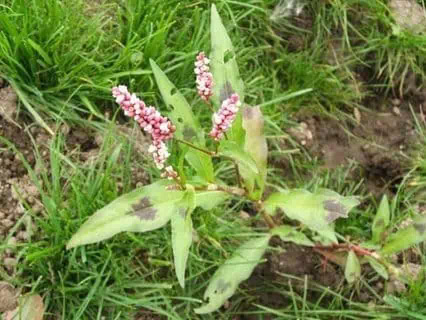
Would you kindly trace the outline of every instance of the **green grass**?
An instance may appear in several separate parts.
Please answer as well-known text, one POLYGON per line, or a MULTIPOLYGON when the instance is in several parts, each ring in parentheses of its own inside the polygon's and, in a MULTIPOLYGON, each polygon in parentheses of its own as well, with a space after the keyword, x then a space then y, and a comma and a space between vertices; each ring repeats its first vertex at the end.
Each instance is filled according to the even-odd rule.
MULTIPOLYGON (((136 154, 129 140, 118 136, 113 121, 105 120, 105 112, 117 115, 117 109, 110 96, 110 87, 123 82, 149 102, 165 110, 149 66, 149 58, 154 59, 193 104, 194 111, 206 127, 210 126, 210 114, 194 93, 193 59, 199 50, 209 51, 209 8, 212 1, 109 0, 101 4, 80 0, 6 0, 0 7, 0 74, 17 90, 26 121, 35 120, 45 126, 54 122, 92 128, 105 136, 104 143, 95 162, 82 163, 66 152, 64 136, 56 135, 50 143, 48 160, 38 154, 38 164, 45 167, 38 175, 28 167, 32 179, 38 185, 45 210, 42 216, 33 214, 29 203, 23 203, 38 229, 32 241, 15 248, 19 260, 16 276, 11 278, 1 270, 0 277, 29 292, 42 294, 50 319, 132 319, 135 312, 143 308, 170 319, 232 319, 242 314, 265 320, 270 314, 279 319, 424 319, 424 278, 414 281, 402 297, 377 297, 376 308, 351 298, 353 289, 344 284, 336 290, 318 287, 314 301, 311 294, 297 294, 288 283, 287 276, 250 287, 243 285, 231 300, 229 308, 207 316, 196 316, 192 310, 200 303, 209 277, 251 230, 246 222, 241 222, 237 215, 245 203, 231 201, 209 212, 198 210, 194 213, 194 223, 199 239, 191 248, 185 290, 179 288, 173 269, 170 227, 143 234, 121 234, 105 242, 66 251, 65 244, 90 215, 133 187, 131 168, 145 171, 152 181, 160 176, 150 162, 136 154), (289 302, 286 307, 274 308, 258 303, 259 294, 272 293, 289 302)), ((277 166, 269 169, 268 188, 304 187, 311 190, 327 187, 346 195, 360 195, 365 201, 365 206, 355 210, 349 219, 339 222, 337 228, 343 235, 358 239, 368 238, 378 201, 369 195, 365 185, 350 178, 351 167, 334 170, 323 170, 321 163, 288 137, 285 130, 294 124, 291 116, 301 110, 309 110, 318 116, 331 115, 337 119, 350 116, 354 107, 364 106, 365 97, 402 95, 412 89, 412 72, 418 87, 425 81, 426 36, 403 31, 397 33, 385 0, 312 1, 305 6, 302 17, 270 20, 275 1, 252 0, 246 1, 224 0, 215 2, 236 48, 237 59, 247 90, 247 104, 261 105, 266 118, 266 130, 271 151, 270 157, 287 159, 289 167, 285 172, 277 166), (302 27, 300 19, 310 20, 312 28, 302 27), (282 147, 283 139, 291 145, 290 149, 282 147), (338 57, 330 64, 330 54, 338 57)), ((425 203, 426 173, 426 137, 411 157, 410 175, 401 184, 393 205, 395 226, 425 203)), ((224 178, 229 176, 230 169, 227 165, 218 168, 224 178)), ((371 276, 364 275, 362 287, 368 287, 371 276)), ((424 126, 419 122, 416 129, 425 138, 424 126)), ((0 247, 0 253, 8 248, 5 241, 0 247)))

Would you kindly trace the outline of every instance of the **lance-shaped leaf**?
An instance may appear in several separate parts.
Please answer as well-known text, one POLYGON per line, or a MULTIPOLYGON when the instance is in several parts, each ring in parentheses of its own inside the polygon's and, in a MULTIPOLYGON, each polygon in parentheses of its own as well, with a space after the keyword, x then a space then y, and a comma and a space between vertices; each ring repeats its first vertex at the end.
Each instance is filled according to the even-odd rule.
MULTIPOLYGON (((166 75, 153 60, 150 60, 151 66, 158 86, 165 103, 173 109, 168 115, 177 129, 175 133, 176 137, 193 143, 202 147, 205 145, 203 131, 194 115, 190 106, 185 98, 168 78, 166 75)), ((190 148, 184 157, 197 172, 199 176, 209 182, 213 182, 214 176, 213 165, 210 156, 197 150, 190 148)))
MULTIPOLYGON (((211 65, 211 71, 213 75, 214 86, 213 87, 213 101, 218 108, 225 99, 229 98, 232 93, 237 93, 239 96, 241 101, 244 101, 244 84, 240 76, 233 46, 231 41, 214 4, 213 3, 211 10, 211 23, 210 27, 211 41, 211 46, 212 50, 210 55, 211 65)), ((244 138, 244 132, 242 128, 242 123, 241 114, 239 113, 233 124, 232 128, 228 132, 228 136, 231 140, 235 141, 241 146, 244 138)))
POLYGON ((230 158, 236 162, 242 170, 241 169, 242 178, 245 180, 254 180, 259 173, 256 163, 253 158, 236 143, 232 141, 226 140, 220 144, 219 152, 219 156, 220 155, 230 158))
POLYGON ((178 280, 182 288, 184 288, 185 278, 185 273, 187 261, 192 240, 193 224, 192 226, 191 214, 195 207, 195 193, 194 189, 191 185, 187 185, 187 189, 181 202, 177 206, 177 212, 174 213, 171 218, 172 236, 172 246, 174 258, 175 269, 178 280))
POLYGON ((360 278, 361 272, 361 267, 358 258, 355 253, 351 250, 348 255, 345 268, 345 277, 348 283, 352 284, 353 283, 360 278))
POLYGON ((305 234, 296 230, 294 229, 296 228, 286 225, 281 225, 270 230, 271 234, 274 235, 278 235, 282 241, 291 242, 301 245, 308 246, 314 246, 314 243, 308 238, 307 238, 305 234))
POLYGON ((314 194, 306 190, 297 189, 281 192, 272 194, 264 203, 264 209, 269 214, 273 215, 281 209, 289 218, 297 220, 304 224, 324 237, 336 243, 337 241, 332 224, 338 217, 347 217, 350 210, 360 203, 355 197, 344 197, 330 190, 324 189, 320 189, 314 194))
POLYGON ((229 194, 223 191, 217 190, 203 190, 201 191, 197 191, 195 194, 195 198, 196 206, 199 207, 203 208, 205 210, 210 210, 224 202, 225 200, 229 198, 229 194))
POLYGON ((367 256, 365 256, 365 258, 373 269, 382 277, 386 280, 388 280, 389 276, 386 267, 375 259, 371 257, 367 256))
POLYGON ((267 154, 268 152, 266 139, 264 135, 264 121, 263 116, 259 107, 246 107, 243 111, 243 127, 245 130, 245 135, 244 150, 253 158, 256 163, 259 174, 255 176, 253 180, 247 180, 246 187, 250 194, 254 191, 253 198, 259 200, 262 196, 265 184, 267 172, 267 154))
POLYGON ((204 299, 208 299, 208 303, 194 310, 197 314, 203 314, 212 312, 218 309, 224 304, 226 300, 232 296, 241 282, 248 279, 255 267, 259 262, 268 246, 270 235, 264 235, 264 236, 247 241, 238 248, 231 258, 226 261, 215 273, 211 279, 207 289, 204 295, 204 299))
POLYGON ((372 229, 372 238, 373 242, 377 243, 381 241, 385 231, 389 224, 390 220, 390 212, 389 203, 386 195, 384 195, 381 201, 377 212, 373 222, 372 229))
POLYGON ((168 181, 160 181, 157 183, 139 188, 127 194, 121 196, 103 208, 94 213, 80 228, 67 245, 68 249, 81 245, 95 243, 109 238, 121 232, 127 231, 134 232, 143 232, 153 230, 162 227, 170 220, 172 213, 177 210, 177 203, 183 199, 184 192, 176 190, 167 190, 168 181))
POLYGON ((381 249, 382 254, 387 255, 399 252, 409 248, 413 246, 426 240, 426 216, 422 216, 415 219, 413 223, 409 226, 400 230, 388 237, 386 242, 382 250, 381 249))

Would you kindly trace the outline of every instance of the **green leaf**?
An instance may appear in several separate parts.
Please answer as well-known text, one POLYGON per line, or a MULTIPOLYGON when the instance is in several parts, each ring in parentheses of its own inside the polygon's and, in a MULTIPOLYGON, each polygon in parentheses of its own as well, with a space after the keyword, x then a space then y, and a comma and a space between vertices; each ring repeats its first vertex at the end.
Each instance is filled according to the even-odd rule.
POLYGON ((296 228, 286 225, 282 225, 274 228, 270 231, 272 235, 278 235, 282 241, 291 242, 301 245, 308 246, 314 246, 314 243, 308 238, 307 238, 305 234, 296 230, 294 229, 296 228))
MULTIPOLYGON (((212 50, 210 55, 211 65, 211 71, 213 75, 214 82, 212 99, 215 105, 219 107, 223 101, 229 97, 232 93, 237 93, 243 103, 244 99, 244 84, 241 78, 236 60, 235 53, 232 43, 218 13, 215 5, 213 3, 211 10, 211 26, 210 24, 211 46, 212 50)), ((232 127, 228 132, 228 137, 242 146, 244 135, 242 124, 241 114, 239 112, 234 122, 232 127)))
POLYGON ((386 280, 389 278, 387 270, 385 266, 377 261, 377 260, 371 257, 367 256, 365 256, 365 258, 373 269, 383 278, 386 280))
POLYGON ((211 279, 204 295, 204 300, 208 299, 208 303, 194 310, 198 314, 204 314, 212 312, 220 308, 225 302, 229 298, 234 294, 239 284, 243 281, 249 278, 252 272, 262 257, 268 246, 270 235, 264 235, 264 236, 250 240, 242 244, 236 251, 231 258, 226 261, 215 273, 211 279))
POLYGON ((251 194, 255 190, 254 199, 259 200, 262 196, 266 180, 267 172, 267 157, 268 151, 266 139, 264 135, 264 119, 261 111, 259 107, 246 107, 243 111, 243 123, 242 125, 245 130, 245 140, 244 149, 255 161, 259 174, 255 177, 254 181, 248 181, 246 187, 251 194))
POLYGON ((389 225, 390 219, 390 212, 389 203, 386 195, 384 195, 382 199, 372 225, 372 238, 373 242, 379 243, 382 239, 383 236, 386 229, 389 225))
POLYGON ((338 217, 347 217, 350 210, 360 202, 354 197, 344 197, 330 190, 324 189, 320 189, 314 194, 306 190, 298 189, 294 189, 286 191, 272 194, 264 203, 264 210, 272 216, 281 209, 291 219, 297 220, 311 229, 317 232, 322 236, 336 243, 337 241, 332 224, 338 217))
POLYGON ((353 283, 360 278, 361 272, 361 268, 360 263, 355 253, 351 250, 352 251, 349 251, 346 263, 345 270, 345 277, 348 283, 352 284, 353 283))
POLYGON ((235 56, 235 52, 230 38, 225 28, 214 4, 212 4, 211 13, 211 24, 210 28, 211 42, 211 46, 212 50, 210 55, 211 63, 211 70, 215 84, 213 88, 213 99, 218 106, 221 105, 222 101, 229 97, 231 93, 236 92, 240 97, 242 102, 244 99, 244 84, 241 78, 235 56))
MULTIPOLYGON (((173 111, 169 112, 169 116, 176 128, 175 137, 191 142, 201 147, 205 146, 203 131, 194 115, 190 106, 185 98, 177 89, 165 74, 153 60, 150 60, 151 66, 158 86, 164 101, 173 111)), ((186 159, 202 178, 209 182, 214 181, 214 173, 212 161, 210 156, 197 150, 190 148, 185 156, 186 159)))
POLYGON ((172 190, 167 190, 168 181, 158 181, 160 182, 139 188, 127 194, 121 196, 103 208, 94 213, 80 228, 67 245, 67 249, 86 244, 95 243, 110 238, 116 234, 126 231, 135 232, 144 232, 160 228, 166 224, 170 219, 173 213, 177 211, 177 205, 182 199, 184 195, 184 191, 172 190))
POLYGON ((193 225, 191 218, 191 214, 195 207, 195 192, 192 186, 187 185, 187 189, 184 197, 178 207, 177 212, 174 213, 171 218, 172 236, 172 245, 176 274, 180 285, 184 289, 186 265, 192 240, 193 225))
POLYGON ((225 140, 220 145, 219 151, 219 155, 225 156, 230 158, 237 162, 240 167, 244 169, 241 173, 244 180, 249 179, 254 179, 259 173, 256 163, 251 156, 233 141, 225 140))
POLYGON ((229 198, 229 194, 223 191, 215 190, 210 191, 208 190, 204 190, 202 191, 197 191, 195 195, 195 198, 196 206, 199 207, 203 208, 205 210, 210 210, 219 205, 227 199, 229 198))
POLYGON ((383 255, 388 255, 402 251, 411 247, 426 240, 426 216, 422 216, 415 219, 412 225, 409 226, 400 230, 388 237, 381 251, 383 255))

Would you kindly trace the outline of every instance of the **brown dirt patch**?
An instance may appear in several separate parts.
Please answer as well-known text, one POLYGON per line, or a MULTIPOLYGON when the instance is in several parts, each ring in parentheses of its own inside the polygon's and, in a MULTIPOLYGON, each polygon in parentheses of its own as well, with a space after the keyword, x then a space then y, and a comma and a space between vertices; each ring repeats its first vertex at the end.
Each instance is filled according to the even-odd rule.
POLYGON ((19 294, 17 290, 12 287, 9 283, 5 282, 0 282, 0 313, 8 311, 15 309, 17 305, 17 301, 19 294))
MULTIPOLYGON (((355 118, 358 118, 358 124, 354 121, 339 121, 329 118, 321 117, 317 115, 302 114, 296 115, 299 123, 299 127, 289 129, 288 133, 297 141, 303 145, 312 156, 321 159, 324 169, 333 169, 343 166, 348 166, 350 162, 354 162, 358 165, 351 178, 357 181, 364 179, 368 189, 374 194, 378 195, 386 191, 392 191, 402 179, 407 170, 408 164, 408 154, 416 147, 417 141, 415 126, 415 120, 407 105, 400 107, 391 105, 387 110, 393 110, 392 112, 364 111, 357 110, 355 118)), ((421 120, 421 113, 415 115, 421 120)))
POLYGON ((142 309, 136 314, 135 319, 136 320, 160 320, 167 319, 163 316, 160 316, 155 314, 154 312, 147 309, 142 309))

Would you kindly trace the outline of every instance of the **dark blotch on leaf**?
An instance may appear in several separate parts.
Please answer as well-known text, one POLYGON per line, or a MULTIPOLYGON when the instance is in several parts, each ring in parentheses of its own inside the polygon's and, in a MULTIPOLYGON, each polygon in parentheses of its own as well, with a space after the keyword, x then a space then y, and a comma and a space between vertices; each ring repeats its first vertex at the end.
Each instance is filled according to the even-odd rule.
POLYGON ((194 129, 190 127, 186 126, 185 127, 183 131, 183 135, 185 140, 189 141, 193 140, 191 139, 196 136, 196 133, 194 129))
POLYGON ((179 215, 184 219, 186 218, 186 214, 187 210, 184 208, 179 208, 179 215))
POLYGON ((418 231, 421 235, 425 233, 426 229, 426 223, 414 223, 413 226, 414 227, 416 231, 418 231))
POLYGON ((231 287, 231 283, 229 282, 227 282, 221 279, 219 279, 217 285, 217 290, 216 288, 215 293, 219 294, 223 294, 227 289, 231 287))
POLYGON ((177 89, 176 88, 172 88, 170 93, 172 96, 176 94, 177 93, 177 89))
POLYGON ((336 200, 325 200, 323 204, 324 209, 328 212, 327 216, 326 217, 327 222, 330 223, 336 220, 337 218, 342 217, 347 217, 347 213, 345 207, 340 203, 336 200))
POLYGON ((136 216, 142 220, 154 220, 156 215, 157 210, 152 207, 152 203, 150 201, 148 197, 144 197, 137 203, 133 205, 132 206, 133 211, 129 212, 128 214, 136 216))
POLYGON ((375 224, 375 226, 376 226, 380 227, 384 225, 384 220, 385 219, 381 218, 377 220, 375 224))
POLYGON ((226 81, 222 88, 220 90, 220 101, 221 103, 225 100, 229 98, 234 92, 234 91, 231 84, 227 81, 226 81))

